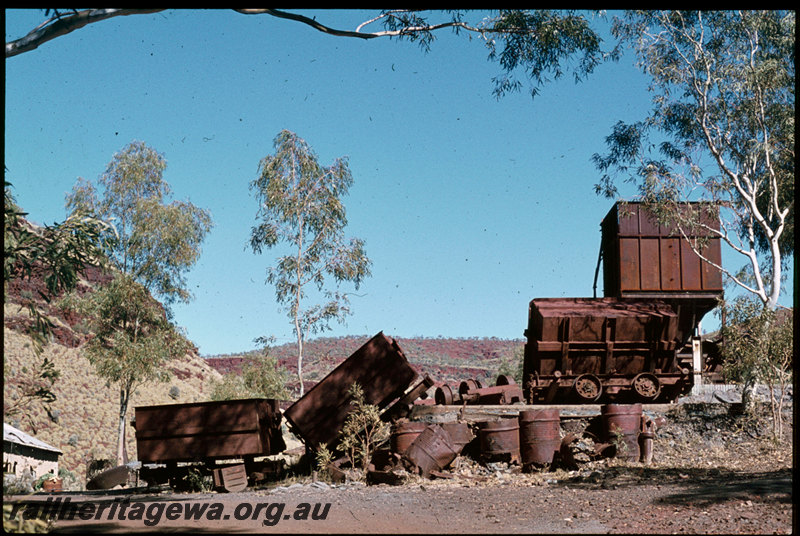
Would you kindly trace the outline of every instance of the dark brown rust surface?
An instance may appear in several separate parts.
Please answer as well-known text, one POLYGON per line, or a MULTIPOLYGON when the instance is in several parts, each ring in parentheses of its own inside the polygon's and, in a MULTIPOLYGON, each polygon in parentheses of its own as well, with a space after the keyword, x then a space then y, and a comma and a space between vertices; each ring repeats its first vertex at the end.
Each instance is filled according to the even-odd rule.
POLYGON ((270 455, 282 452, 285 446, 280 428, 281 416, 277 399, 244 399, 224 401, 137 407, 135 411, 135 423, 138 459, 145 463, 173 461, 198 461, 217 458, 270 455))
POLYGON ((504 418, 497 421, 493 421, 483 422, 478 424, 478 431, 481 455, 487 461, 520 461, 519 423, 518 418, 504 418))
POLYGON ((412 442, 403 455, 405 463, 424 477, 430 476, 431 471, 441 470, 449 466, 452 461, 457 457, 457 452, 452 443, 449 434, 439 425, 433 424, 426 427, 424 431, 412 442))
POLYGON ((366 343, 285 411, 284 415, 298 435, 310 447, 326 444, 331 450, 351 408, 351 397, 347 392, 354 383, 358 383, 363 389, 366 403, 375 405, 382 409, 402 395, 418 375, 410 365, 396 341, 380 332, 366 343))
POLYGON ((533 410, 521 411, 519 415, 519 436, 521 460, 523 465, 543 465, 552 463, 556 452, 561 449, 560 424, 560 415, 558 409, 544 409, 540 410, 533 410))
POLYGON ((228 492, 236 492, 243 491, 248 486, 247 474, 245 468, 245 464, 235 464, 213 469, 212 475, 215 488, 220 488, 228 492))
POLYGON ((467 401, 468 404, 501 405, 505 405, 512 404, 523 401, 523 394, 521 388, 515 384, 507 384, 490 387, 471 389, 462 395, 462 400, 467 401))
POLYGON ((103 490, 110 489, 116 486, 126 484, 130 475, 131 471, 126 465, 121 465, 106 470, 96 475, 87 482, 86 489, 89 490, 103 490))
POLYGON ((393 425, 390 438, 391 452, 402 455, 419 435, 424 431, 427 426, 425 423, 417 422, 398 422, 393 425))
POLYGON ((422 381, 412 388, 390 407, 385 411, 381 417, 386 422, 392 421, 401 418, 407 417, 413 407, 414 402, 426 393, 428 389, 436 383, 426 374, 422 381))
POLYGON ((639 461, 640 453, 639 438, 642 416, 642 404, 609 404, 601 407, 604 441, 614 444, 616 448, 615 453, 616 457, 632 461, 639 461))
MULTIPOLYGON (((653 299, 613 298, 538 298, 530 302, 524 362, 524 393, 529 403, 590 403, 599 401, 636 400, 650 402, 671 400, 691 388, 691 375, 680 367, 675 355, 691 334, 696 317, 681 320, 673 304, 653 299)), ((690 311, 684 307, 681 314, 690 311)))
MULTIPOLYGON (((721 294, 723 289, 720 271, 701 260, 678 230, 660 225, 648 212, 645 206, 639 203, 617 204, 609 211, 602 224, 602 242, 604 273, 604 292, 606 296, 639 295, 645 293, 669 293, 721 294)), ((698 228, 687 233, 689 240, 704 240, 702 254, 720 266, 721 252, 720 240, 710 231, 698 228)), ((719 219, 715 214, 702 213, 702 221, 712 229, 719 230, 719 219)), ((697 204, 689 203, 681 207, 685 211, 706 211, 697 204)))

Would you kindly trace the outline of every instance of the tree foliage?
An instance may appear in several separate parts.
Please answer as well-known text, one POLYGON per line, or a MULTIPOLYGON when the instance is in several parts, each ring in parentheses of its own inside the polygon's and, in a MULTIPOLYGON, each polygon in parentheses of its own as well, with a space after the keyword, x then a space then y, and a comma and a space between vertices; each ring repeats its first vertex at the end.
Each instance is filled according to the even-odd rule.
POLYGON ((134 279, 169 305, 176 301, 187 302, 192 298, 187 286, 185 274, 196 262, 201 252, 201 243, 212 226, 210 213, 186 201, 176 201, 166 204, 166 199, 172 190, 162 177, 167 164, 164 156, 140 141, 133 141, 115 155, 99 179, 100 191, 90 182, 80 177, 66 201, 67 209, 73 213, 89 213, 114 224, 116 234, 108 237, 106 253, 116 268, 134 279))
POLYGON ((267 398, 285 400, 289 398, 289 394, 286 385, 288 381, 288 375, 285 369, 281 368, 276 359, 268 355, 248 356, 240 373, 231 372, 224 375, 223 379, 213 385, 211 400, 228 400, 250 398, 267 398))
MULTIPOLYGON (((521 89, 523 84, 520 78, 527 78, 531 95, 535 96, 546 80, 560 78, 566 70, 571 70, 576 80, 582 79, 604 60, 618 57, 618 49, 604 51, 598 32, 593 28, 591 15, 568 10, 414 10, 403 9, 381 10, 358 23, 352 30, 331 27, 314 17, 276 9, 235 9, 240 14, 270 16, 297 22, 332 36, 367 40, 385 38, 415 42, 425 51, 429 50, 438 32, 449 30, 467 35, 471 41, 473 35, 487 47, 489 60, 498 63, 503 72, 494 79, 496 96, 521 89)), ((154 13, 161 9, 81 9, 63 10, 49 9, 45 11, 45 20, 23 37, 6 43, 6 58, 30 51, 49 41, 91 24, 121 16, 154 13)))
POLYGON ((73 295, 64 299, 64 306, 69 307, 87 316, 91 330, 95 335, 84 345, 84 354, 96 369, 97 374, 112 384, 119 385, 120 395, 118 450, 118 463, 123 463, 122 459, 127 411, 131 396, 142 383, 156 380, 167 381, 170 376, 166 366, 169 361, 185 355, 193 347, 169 320, 162 305, 153 298, 147 289, 127 274, 119 273, 111 282, 82 298, 73 295))
MULTIPOLYGON (((8 284, 15 280, 42 276, 45 288, 39 292, 38 299, 47 302, 66 291, 74 289, 82 272, 90 265, 102 265, 104 261, 101 246, 101 236, 108 227, 103 221, 80 214, 74 214, 64 222, 38 227, 26 221, 26 214, 17 204, 11 191, 11 183, 4 181, 4 302, 8 294, 8 284)), ((33 404, 40 403, 49 414, 49 405, 57 399, 53 389, 59 374, 52 361, 44 357, 41 363, 24 371, 16 371, 12 374, 4 374, 5 381, 12 386, 11 399, 4 402, 4 415, 25 417, 33 427, 30 411, 33 404)), ((34 352, 39 356, 52 336, 53 321, 41 311, 36 298, 22 296, 22 304, 27 310, 33 322, 27 333, 31 338, 34 352)), ((9 372, 4 366, 4 373, 9 372)))
MULTIPOLYGON (((724 373, 729 380, 740 382, 744 385, 744 393, 749 394, 756 383, 763 383, 768 387, 770 404, 773 417, 773 436, 780 440, 782 433, 782 413, 785 390, 792 383, 793 365, 793 320, 791 312, 783 310, 775 311, 765 307, 760 301, 748 296, 741 296, 724 306, 728 323, 722 328, 722 335, 724 340, 723 353, 725 360, 724 373)), ((746 406, 750 406, 749 401, 744 400, 746 406)))
POLYGON ((258 254, 281 243, 285 244, 287 252, 278 258, 275 265, 267 269, 267 283, 275 287, 277 300, 285 309, 294 326, 297 342, 298 378, 300 382, 300 397, 304 392, 302 371, 304 342, 308 334, 325 331, 333 320, 342 321, 349 313, 349 298, 338 290, 341 283, 350 282, 358 289, 363 280, 370 275, 370 263, 362 240, 355 238, 347 240, 343 234, 347 222, 345 208, 342 201, 353 181, 346 158, 338 158, 330 167, 321 166, 315 153, 303 139, 288 130, 282 130, 274 140, 275 154, 265 157, 260 163, 258 177, 249 184, 258 202, 257 223, 251 230, 250 247, 258 254), (309 290, 315 290, 324 301, 308 306, 309 290), (325 278, 334 280, 336 290, 330 290, 325 278))
POLYGON ((782 272, 793 251, 794 165, 794 80, 795 12, 774 11, 635 11, 615 20, 613 31, 619 40, 635 49, 641 69, 652 77, 653 107, 648 117, 633 123, 618 122, 606 140, 610 151, 605 155, 594 155, 594 162, 603 174, 595 190, 609 197, 616 197, 619 177, 636 185, 641 199, 651 204, 661 222, 673 225, 687 236, 689 227, 699 227, 724 241, 744 257, 748 278, 710 262, 773 310, 780 295, 782 272), (721 228, 717 231, 708 225, 708 207, 722 211, 721 228), (683 200, 704 201, 699 210, 680 210, 683 200))

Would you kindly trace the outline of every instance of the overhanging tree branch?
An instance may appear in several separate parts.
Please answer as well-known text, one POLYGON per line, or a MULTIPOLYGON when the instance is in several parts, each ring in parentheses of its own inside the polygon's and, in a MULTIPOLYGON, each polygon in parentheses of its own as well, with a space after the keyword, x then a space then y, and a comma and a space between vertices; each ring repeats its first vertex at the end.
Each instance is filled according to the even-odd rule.
POLYGON ((57 16, 47 20, 22 38, 6 43, 6 58, 36 49, 41 45, 60 36, 68 34, 87 25, 118 16, 138 14, 147 14, 162 11, 164 9, 87 9, 65 16, 57 16))

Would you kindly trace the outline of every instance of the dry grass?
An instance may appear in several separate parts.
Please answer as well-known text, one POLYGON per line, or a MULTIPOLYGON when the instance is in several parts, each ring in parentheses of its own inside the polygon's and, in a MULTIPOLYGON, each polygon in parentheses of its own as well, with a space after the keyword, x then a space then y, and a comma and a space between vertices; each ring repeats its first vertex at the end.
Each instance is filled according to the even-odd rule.
MULTIPOLYGON (((107 385, 105 380, 96 375, 92 366, 82 354, 80 348, 69 348, 52 343, 45 348, 44 355, 52 359, 60 373, 54 389, 57 399, 51 406, 52 412, 58 419, 54 422, 41 407, 36 407, 32 414, 36 427, 36 437, 61 450, 60 466, 77 473, 81 482, 85 481, 86 465, 90 458, 116 458, 116 433, 118 425, 119 392, 117 387, 107 385)), ((141 386, 132 398, 127 419, 132 418, 134 406, 204 401, 208 400, 211 392, 210 380, 222 377, 197 355, 187 355, 186 358, 172 364, 172 381, 165 383, 152 383, 141 386), (170 388, 177 387, 177 398, 170 397, 170 388)), ((40 362, 42 358, 34 355, 29 337, 4 327, 4 364, 10 377, 21 372, 22 367, 40 362)), ((27 314, 14 304, 5 304, 4 315, 6 319, 27 314)), ((136 446, 133 431, 130 427, 126 444, 130 460, 136 458, 136 446)), ((9 422, 28 433, 34 432, 25 421, 9 422)), ((8 378, 4 378, 4 397, 8 397, 8 378)))

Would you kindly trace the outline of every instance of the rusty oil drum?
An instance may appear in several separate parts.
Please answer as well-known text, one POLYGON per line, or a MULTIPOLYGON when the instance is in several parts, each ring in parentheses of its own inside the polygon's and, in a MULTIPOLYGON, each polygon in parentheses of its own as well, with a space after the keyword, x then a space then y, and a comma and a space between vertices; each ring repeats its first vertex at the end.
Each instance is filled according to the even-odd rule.
POLYGON ((620 434, 624 448, 617 448, 616 457, 631 461, 639 461, 640 452, 638 438, 641 423, 642 411, 642 404, 608 404, 601 407, 604 441, 612 443, 617 442, 620 434))
POLYGON ((558 408, 549 409, 522 411, 519 415, 519 436, 521 459, 523 466, 532 464, 543 465, 548 465, 552 463, 556 452, 560 449, 561 440, 560 435, 560 414, 558 408))
POLYGON ((453 446, 457 453, 461 453, 465 446, 471 442, 474 436, 467 423, 442 423, 441 426, 444 431, 447 432, 451 440, 453 446))
POLYGON ((481 454, 484 458, 489 460, 509 458, 513 461, 519 461, 520 453, 519 430, 519 423, 518 418, 504 418, 498 421, 482 422, 478 424, 479 439, 481 454))
POLYGON ((403 455, 403 459, 409 461, 418 473, 425 477, 429 476, 431 471, 438 471, 444 469, 459 455, 454 449, 449 436, 440 426, 432 425, 425 428, 408 447, 403 455))
POLYGON ((403 454, 414 441, 427 427, 427 423, 415 422, 401 422, 393 425, 390 439, 391 451, 398 454, 403 454))

